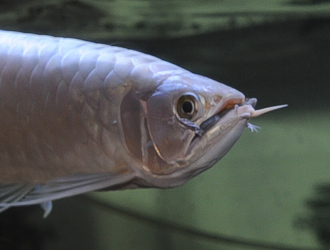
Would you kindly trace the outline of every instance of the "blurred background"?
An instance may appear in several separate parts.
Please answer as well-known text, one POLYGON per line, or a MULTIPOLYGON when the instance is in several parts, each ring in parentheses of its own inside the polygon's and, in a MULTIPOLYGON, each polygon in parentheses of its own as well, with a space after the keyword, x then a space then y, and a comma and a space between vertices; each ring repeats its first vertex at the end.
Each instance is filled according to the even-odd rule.
POLYGON ((177 249, 328 249, 330 245, 330 119, 329 111, 330 79, 330 1, 323 0, 169 0, 165 1, 157 0, 0 0, 0 29, 77 38, 121 46, 148 53, 224 83, 241 91, 248 97, 258 97, 258 108, 287 103, 289 107, 252 120, 253 124, 261 126, 259 133, 252 133, 247 130, 228 155, 212 168, 180 187, 167 190, 150 189, 97 193, 55 201, 53 211, 47 219, 42 219, 42 209, 38 206, 12 209, 0 214, 0 249, 48 250, 91 249, 95 250, 112 249, 158 250, 177 249))

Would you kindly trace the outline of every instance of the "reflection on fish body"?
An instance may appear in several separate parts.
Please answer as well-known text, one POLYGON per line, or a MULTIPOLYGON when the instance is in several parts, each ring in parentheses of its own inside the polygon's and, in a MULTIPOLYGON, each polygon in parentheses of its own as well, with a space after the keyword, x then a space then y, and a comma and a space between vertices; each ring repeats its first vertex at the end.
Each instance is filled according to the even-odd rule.
POLYGON ((154 187, 167 188, 183 184, 194 176, 210 167, 224 156, 241 135, 245 127, 254 127, 248 123, 249 118, 271 110, 254 110, 256 99, 246 100, 242 93, 230 87, 202 76, 194 74, 177 66, 146 54, 122 48, 73 39, 0 31, 0 211, 12 206, 42 204, 47 214, 51 211, 51 200, 96 190, 144 187, 154 187))

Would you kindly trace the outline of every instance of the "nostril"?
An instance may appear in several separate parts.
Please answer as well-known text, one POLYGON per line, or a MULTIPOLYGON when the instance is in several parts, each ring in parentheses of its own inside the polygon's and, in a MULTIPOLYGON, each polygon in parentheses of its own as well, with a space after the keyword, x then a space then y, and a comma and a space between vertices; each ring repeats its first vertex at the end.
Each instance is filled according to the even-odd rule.
POLYGON ((245 98, 244 104, 247 104, 252 106, 255 107, 257 103, 257 99, 255 98, 245 98))

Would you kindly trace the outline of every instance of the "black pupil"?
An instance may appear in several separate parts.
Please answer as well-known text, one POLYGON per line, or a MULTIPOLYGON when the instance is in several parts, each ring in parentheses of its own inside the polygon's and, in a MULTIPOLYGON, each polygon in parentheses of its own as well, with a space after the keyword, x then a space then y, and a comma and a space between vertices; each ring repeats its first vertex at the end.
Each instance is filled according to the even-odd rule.
POLYGON ((192 102, 190 101, 184 101, 182 105, 182 111, 186 114, 191 114, 193 111, 194 107, 192 102))

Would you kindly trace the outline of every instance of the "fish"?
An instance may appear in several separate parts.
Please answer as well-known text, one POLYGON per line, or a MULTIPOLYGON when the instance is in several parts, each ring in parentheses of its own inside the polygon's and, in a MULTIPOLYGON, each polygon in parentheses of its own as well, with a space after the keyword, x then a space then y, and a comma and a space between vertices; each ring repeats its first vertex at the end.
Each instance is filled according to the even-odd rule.
POLYGON ((255 132, 258 127, 250 123, 249 119, 286 106, 282 105, 256 110, 257 98, 246 98, 244 94, 229 86, 204 76, 198 75, 171 63, 150 55, 129 49, 71 38, 56 37, 0 30, 0 212, 4 211, 10 207, 40 204, 44 210, 44 218, 51 212, 53 200, 94 191, 103 191, 136 188, 172 188, 183 184, 195 176, 211 167, 227 153, 241 136, 246 127, 255 132))

